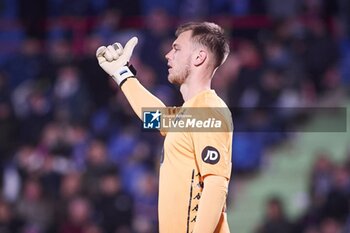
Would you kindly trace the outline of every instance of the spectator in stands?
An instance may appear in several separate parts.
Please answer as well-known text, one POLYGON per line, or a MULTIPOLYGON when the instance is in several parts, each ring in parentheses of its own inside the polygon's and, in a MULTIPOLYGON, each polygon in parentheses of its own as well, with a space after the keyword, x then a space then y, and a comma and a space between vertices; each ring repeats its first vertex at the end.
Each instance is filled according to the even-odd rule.
POLYGON ((40 138, 40 133, 46 126, 49 123, 53 116, 53 107, 51 101, 47 95, 45 95, 44 90, 36 89, 32 89, 25 100, 24 104, 26 105, 27 111, 21 120, 21 124, 20 125, 21 129, 20 134, 22 141, 26 143, 31 143, 35 144, 39 142, 40 138))
POLYGON ((270 197, 266 204, 265 215, 263 222, 259 228, 258 227, 257 233, 287 233, 292 232, 292 226, 288 219, 284 210, 283 204, 280 198, 278 197, 270 197))
POLYGON ((17 143, 17 137, 19 126, 18 121, 15 115, 12 104, 10 95, 11 93, 8 84, 8 77, 4 73, 0 71, 0 129, 1 127, 0 134, 0 155, 1 153, 0 162, 0 174, 4 167, 3 167, 6 162, 10 159, 13 152, 17 143))
POLYGON ((69 65, 74 63, 76 59, 73 52, 73 46, 69 35, 66 36, 67 32, 59 32, 58 35, 54 35, 46 41, 47 45, 47 50, 46 54, 47 58, 47 65, 44 73, 45 73, 47 77, 51 82, 56 79, 55 75, 57 74, 59 69, 63 66, 69 65))
POLYGON ((24 222, 18 217, 14 211, 12 206, 9 203, 2 199, 0 199, 0 232, 3 233, 19 233, 23 232, 23 228, 24 222))
POLYGON ((101 178, 106 172, 116 171, 117 168, 115 164, 111 163, 108 157, 105 143, 100 140, 96 139, 91 142, 87 152, 86 165, 86 169, 83 175, 83 190, 90 200, 95 200, 98 196, 100 191, 98 186, 101 178))
POLYGON ((86 90, 85 82, 82 82, 78 67, 69 65, 68 66, 64 66, 59 69, 57 74, 57 78, 53 88, 53 100, 55 107, 55 117, 59 120, 65 122, 86 122, 88 118, 89 110, 89 96, 86 90))
POLYGON ((163 84, 167 83, 167 65, 164 56, 171 46, 172 41, 171 40, 173 35, 171 21, 169 14, 163 9, 158 8, 152 10, 149 14, 146 19, 146 29, 143 33, 140 51, 140 58, 144 63, 152 68, 152 69, 157 71, 157 83, 163 84), (149 59, 150 54, 152 54, 152 59, 149 59))
POLYGON ((116 34, 121 31, 120 25, 122 11, 115 9, 111 8, 113 9, 108 9, 105 11, 100 15, 96 24, 92 29, 92 34, 97 36, 101 38, 103 40, 98 43, 112 43, 115 41, 110 41, 115 38, 116 34))
POLYGON ((78 123, 76 124, 71 124, 67 126, 65 138, 67 143, 71 149, 71 157, 70 155, 72 165, 76 171, 82 171, 85 166, 86 153, 87 153, 89 145, 90 140, 94 137, 90 131, 89 127, 84 125, 85 124, 78 123))
POLYGON ((16 204, 16 209, 18 216, 24 220, 24 231, 27 232, 43 233, 50 229, 51 225, 53 222, 53 206, 50 200, 46 198, 43 188, 39 180, 30 178, 28 178, 23 185, 23 192, 21 197, 16 204))
POLYGON ((138 192, 135 193, 135 203, 134 208, 135 215, 134 222, 134 227, 137 232, 145 233, 149 233, 156 232, 158 227, 158 218, 157 211, 156 207, 158 202, 157 187, 158 183, 157 182, 157 177, 155 177, 154 173, 148 172, 138 179, 137 188, 138 186, 138 192))
POLYGON ((258 49, 256 44, 252 41, 248 40, 243 40, 239 42, 237 50, 237 55, 240 62, 240 69, 237 78, 231 81, 230 87, 232 88, 231 94, 229 97, 230 100, 229 105, 231 107, 252 108, 257 106, 258 98, 258 88, 259 81, 263 67, 263 62, 262 57, 258 49))
POLYGON ((94 223, 93 218, 92 218, 94 210, 90 201, 86 198, 79 196, 73 199, 69 202, 68 207, 66 214, 66 219, 59 225, 58 229, 59 229, 58 233, 85 233, 85 229, 89 226, 94 223))
POLYGON ((311 169, 309 184, 309 196, 310 200, 309 204, 303 214, 299 217, 295 223, 295 232, 302 232, 312 228, 318 227, 321 221, 323 213, 323 208, 325 204, 328 195, 329 195, 332 185, 333 179, 334 165, 330 158, 330 155, 324 152, 317 152, 316 158, 311 169))
POLYGON ((314 164, 311 170, 310 183, 309 185, 310 189, 310 194, 312 202, 314 205, 319 207, 323 205, 331 189, 333 178, 334 164, 330 159, 328 154, 320 152, 316 157, 314 164))
POLYGON ((91 97, 91 106, 90 108, 92 112, 100 110, 103 108, 107 108, 111 97, 112 99, 114 89, 110 82, 111 81, 108 77, 102 78, 97 80, 96 77, 104 77, 105 73, 99 67, 94 58, 95 51, 97 47, 101 44, 104 39, 100 34, 91 34, 86 38, 84 52, 84 56, 80 57, 78 67, 81 72, 81 76, 85 83, 89 94, 91 97))
POLYGON ((343 226, 339 222, 334 219, 330 218, 326 218, 328 219, 323 220, 320 225, 319 230, 320 233, 335 233, 348 232, 346 231, 342 231, 344 230, 343 226))
POLYGON ((335 168, 332 183, 331 189, 330 189, 323 206, 322 207, 322 218, 329 218, 340 224, 344 224, 349 216, 350 210, 349 204, 350 190, 350 177, 348 172, 344 167, 340 166, 335 168))
POLYGON ((9 85, 12 91, 23 82, 31 80, 33 81, 42 78, 44 72, 45 56, 42 50, 41 43, 38 39, 27 37, 21 45, 18 52, 9 57, 4 65, 4 69, 9 77, 9 85))
POLYGON ((19 16, 20 20, 26 31, 27 36, 33 37, 41 39, 44 39, 46 34, 45 31, 45 27, 47 16, 47 1, 43 0, 35 0, 35 2, 31 2, 24 0, 18 0, 19 4, 18 6, 19 8, 19 16))
POLYGON ((82 184, 81 173, 72 171, 74 172, 69 173, 62 177, 59 189, 59 194, 56 203, 56 225, 60 223, 60 221, 65 220, 68 209, 69 203, 75 198, 82 195, 82 184))
POLYGON ((325 73, 328 68, 338 63, 339 61, 339 52, 336 45, 334 40, 330 36, 327 30, 325 23, 321 18, 315 17, 311 17, 307 24, 307 37, 305 38, 306 42, 306 48, 304 56, 304 62, 306 71, 308 75, 307 78, 312 84, 316 94, 318 97, 325 92, 325 87, 322 81, 323 74, 325 73))
POLYGON ((95 203, 97 215, 104 233, 113 233, 117 232, 130 233, 132 232, 133 207, 133 201, 130 195, 124 192, 122 188, 120 179, 118 174, 114 171, 109 171, 102 175, 99 181, 100 193, 95 203))
MULTIPOLYGON (((141 0, 135 0, 131 1, 127 0, 117 0, 119 1, 112 0, 108 0, 108 8, 109 8, 120 11, 122 23, 123 21, 126 25, 128 20, 133 19, 134 22, 128 22, 131 23, 140 23, 142 22, 138 22, 139 18, 142 14, 141 9, 142 5, 141 4, 141 0)), ((98 1, 100 0, 96 0, 94 1, 98 1)))
POLYGON ((230 54, 227 58, 225 63, 216 71, 215 76, 212 83, 213 89, 217 90, 218 95, 226 102, 229 102, 231 93, 230 94, 231 91, 229 87, 234 83, 238 76, 240 69, 241 64, 239 59, 237 55, 233 54, 230 54))

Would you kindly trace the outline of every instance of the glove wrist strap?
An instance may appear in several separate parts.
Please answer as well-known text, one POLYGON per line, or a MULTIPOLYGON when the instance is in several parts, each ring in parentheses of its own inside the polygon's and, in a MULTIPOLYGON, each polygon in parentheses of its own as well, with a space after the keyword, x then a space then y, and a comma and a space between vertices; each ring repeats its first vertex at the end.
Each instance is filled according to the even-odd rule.
POLYGON ((136 75, 136 71, 132 65, 127 64, 116 71, 115 74, 112 75, 112 77, 117 83, 120 86, 125 82, 127 78, 134 77, 136 75))

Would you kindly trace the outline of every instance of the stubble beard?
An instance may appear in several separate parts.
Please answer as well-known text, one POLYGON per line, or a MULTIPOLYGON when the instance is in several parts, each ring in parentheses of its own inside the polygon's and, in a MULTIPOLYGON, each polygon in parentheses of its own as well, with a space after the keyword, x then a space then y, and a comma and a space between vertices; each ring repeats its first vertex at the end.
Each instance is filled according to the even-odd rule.
POLYGON ((168 79, 171 84, 177 85, 181 86, 185 81, 189 75, 190 73, 190 67, 189 65, 185 65, 184 69, 182 71, 175 74, 168 74, 168 79))

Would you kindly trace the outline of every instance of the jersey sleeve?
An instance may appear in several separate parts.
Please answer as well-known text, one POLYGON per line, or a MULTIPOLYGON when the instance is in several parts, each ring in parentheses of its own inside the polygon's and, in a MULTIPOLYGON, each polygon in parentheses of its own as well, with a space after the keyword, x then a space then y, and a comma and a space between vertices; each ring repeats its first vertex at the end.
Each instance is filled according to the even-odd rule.
POLYGON ((142 108, 161 108, 165 107, 164 103, 162 101, 152 94, 143 86, 141 84, 136 78, 130 78, 122 85, 121 89, 125 95, 127 99, 134 111, 141 120, 142 120, 142 108))
MULTIPOLYGON (((158 98, 151 93, 135 78, 128 78, 125 82, 121 87, 121 89, 126 97, 132 108, 137 115, 143 121, 143 117, 142 108, 164 108, 165 104, 158 98)), ((161 129, 160 132, 162 136, 165 136, 167 132, 161 129)))
POLYGON ((217 175, 225 177, 230 180, 231 169, 232 165, 231 163, 232 145, 232 121, 231 114, 228 116, 224 116, 215 109, 211 111, 205 113, 209 117, 219 118, 224 124, 220 132, 192 132, 195 153, 195 157, 198 168, 202 177, 209 175, 217 175))

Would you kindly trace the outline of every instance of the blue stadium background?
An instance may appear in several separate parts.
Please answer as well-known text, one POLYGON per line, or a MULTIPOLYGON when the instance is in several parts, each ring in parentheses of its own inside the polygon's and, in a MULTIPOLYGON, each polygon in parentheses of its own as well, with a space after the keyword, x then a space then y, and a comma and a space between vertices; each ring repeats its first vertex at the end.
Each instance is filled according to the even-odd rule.
POLYGON ((313 107, 349 107, 350 61, 350 3, 346 0, 165 0, 157 0, 0 0, 0 233, 157 233, 157 187, 159 162, 163 140, 157 133, 143 132, 141 123, 116 85, 98 66, 94 53, 98 47, 118 41, 124 44, 131 36, 139 36, 139 43, 131 61, 137 69, 140 82, 169 106, 181 106, 182 100, 178 90, 167 83, 167 68, 164 56, 171 46, 176 26, 185 21, 213 21, 224 27, 230 40, 231 54, 224 65, 217 72, 213 81, 213 88, 234 110, 233 171, 228 202, 229 220, 232 232, 247 233, 327 233, 350 232, 350 163, 349 130, 344 123, 340 129, 332 125, 350 120, 345 116, 333 111, 321 115, 316 111, 308 111, 313 107), (324 125, 331 125, 330 130, 322 130, 324 125))

